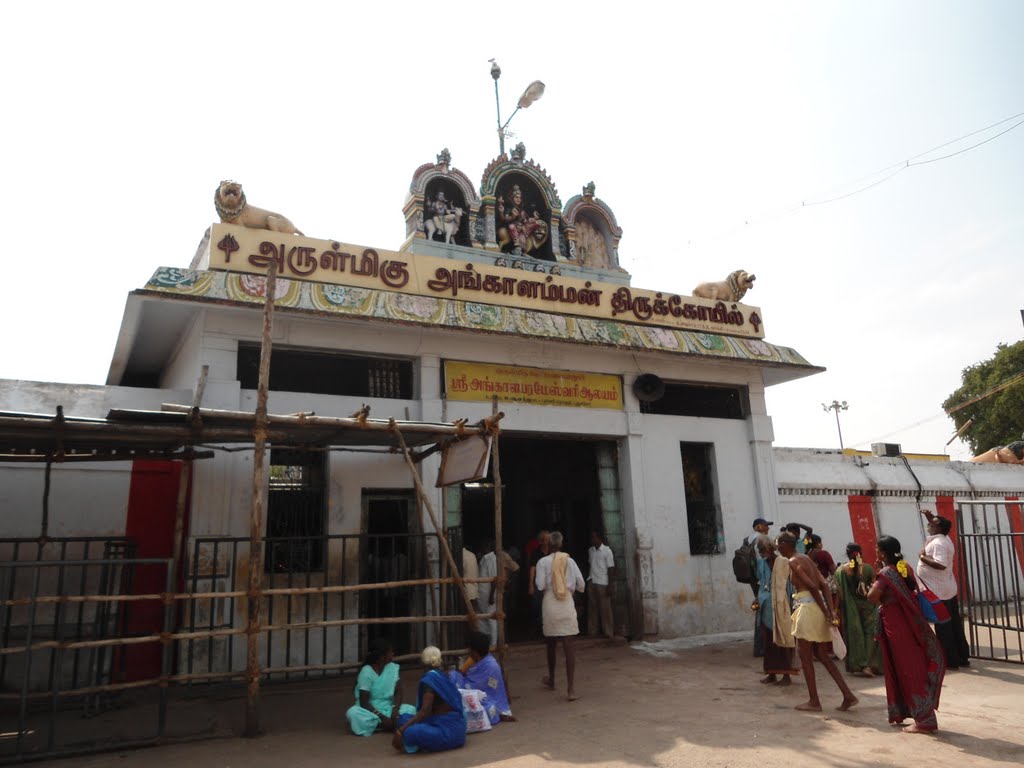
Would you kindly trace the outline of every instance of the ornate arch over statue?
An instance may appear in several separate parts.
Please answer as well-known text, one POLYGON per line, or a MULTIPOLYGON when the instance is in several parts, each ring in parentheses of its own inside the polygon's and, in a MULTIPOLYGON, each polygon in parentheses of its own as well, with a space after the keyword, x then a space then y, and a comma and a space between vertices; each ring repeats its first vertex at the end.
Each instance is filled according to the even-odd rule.
POLYGON ((446 147, 437 156, 437 163, 421 165, 414 173, 403 211, 406 222, 406 240, 416 237, 431 239, 436 242, 450 243, 473 248, 475 236, 481 202, 468 176, 451 166, 451 155, 446 147))
POLYGON ((503 154, 497 158, 485 169, 481 183, 481 212, 485 225, 485 247, 490 250, 527 256, 546 261, 557 261, 561 256, 560 249, 561 202, 554 184, 544 169, 531 160, 527 161, 525 147, 521 142, 512 152, 511 157, 503 154))
POLYGON ((619 270, 618 248, 622 232, 610 207, 595 196, 596 185, 592 181, 583 187, 582 194, 571 198, 565 208, 562 219, 568 260, 586 267, 609 270, 619 270))

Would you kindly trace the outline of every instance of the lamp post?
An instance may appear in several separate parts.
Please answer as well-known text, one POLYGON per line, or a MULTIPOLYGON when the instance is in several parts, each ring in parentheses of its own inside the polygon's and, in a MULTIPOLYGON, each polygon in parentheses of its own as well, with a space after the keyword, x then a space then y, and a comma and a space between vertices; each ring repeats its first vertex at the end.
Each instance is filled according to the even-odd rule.
POLYGON ((822 402, 822 406, 825 412, 834 411, 835 415, 840 445, 840 449, 844 450, 839 416, 839 412, 842 411, 848 410, 848 405, 847 401, 841 401, 833 400, 833 403, 827 405, 822 402))
POLYGON ((508 125, 519 110, 527 108, 544 94, 545 86, 543 82, 536 80, 529 84, 518 101, 517 106, 510 117, 503 124, 501 120, 498 80, 501 75, 501 70, 495 59, 491 59, 491 76, 494 81, 497 115, 497 130, 499 138, 500 154, 505 154, 505 132, 508 125))

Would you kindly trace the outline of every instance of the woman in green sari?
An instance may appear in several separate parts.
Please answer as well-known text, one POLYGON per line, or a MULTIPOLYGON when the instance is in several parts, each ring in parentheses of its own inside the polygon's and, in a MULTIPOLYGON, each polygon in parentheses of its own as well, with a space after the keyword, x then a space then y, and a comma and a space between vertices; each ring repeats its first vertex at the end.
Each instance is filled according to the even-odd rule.
POLYGON ((414 706, 402 704, 402 690, 399 679, 399 665, 392 661, 394 655, 391 643, 380 638, 368 653, 357 678, 355 693, 356 703, 348 709, 346 716, 353 733, 360 736, 369 736, 378 730, 390 732, 395 730, 395 722, 401 713, 411 715, 417 713, 414 706))
POLYGON ((878 616, 878 606, 866 600, 868 592, 875 579, 875 572, 871 566, 862 562, 860 546, 852 542, 846 549, 847 561, 838 567, 835 574, 840 604, 841 627, 842 635, 847 647, 846 669, 855 675, 872 677, 881 671, 881 659, 880 650, 875 636, 878 616))

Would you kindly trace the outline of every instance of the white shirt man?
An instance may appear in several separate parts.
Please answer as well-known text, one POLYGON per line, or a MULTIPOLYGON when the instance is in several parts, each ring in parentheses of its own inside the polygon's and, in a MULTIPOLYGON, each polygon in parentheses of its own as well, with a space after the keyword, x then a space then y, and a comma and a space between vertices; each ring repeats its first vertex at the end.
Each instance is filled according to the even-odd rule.
MULTIPOLYGON (((463 579, 475 579, 479 577, 479 570, 476 556, 468 548, 463 548, 462 552, 463 570, 463 579)), ((466 592, 473 605, 475 611, 479 612, 479 585, 476 583, 465 583, 466 592)))
MULTIPOLYGON (((497 558, 492 546, 488 546, 488 550, 481 558, 479 564, 479 578, 497 578, 497 558)), ((481 583, 482 603, 481 609, 483 613, 494 613, 496 605, 495 600, 495 583, 481 583)), ((482 620, 481 625, 481 630, 490 634, 492 647, 497 646, 497 622, 493 618, 482 620)))
POLYGON ((589 579, 592 588, 588 590, 588 635, 595 636, 600 628, 603 634, 609 639, 614 636, 613 616, 610 583, 610 572, 614 567, 614 559, 612 551, 604 541, 603 535, 594 530, 591 537, 592 545, 588 550, 589 562, 589 579))
POLYGON ((937 532, 926 539, 924 547, 924 554, 928 559, 946 567, 941 569, 934 567, 923 559, 919 560, 916 571, 919 578, 939 599, 949 600, 957 596, 957 586, 953 569, 955 546, 947 535, 937 532))
MULTIPOLYGON (((595 542, 598 546, 591 546, 588 551, 589 561, 589 580, 594 584, 607 586, 609 582, 609 570, 614 568, 614 557, 611 549, 598 537, 595 542)), ((600 533, 595 535, 599 537, 600 533)))
POLYGON ((942 600, 950 616, 949 622, 935 624, 935 633, 942 647, 948 669, 957 669, 970 663, 970 646, 966 637, 957 599, 957 586, 953 569, 953 563, 955 547, 948 535, 952 528, 952 520, 935 515, 931 510, 922 510, 922 514, 928 519, 927 530, 929 535, 919 555, 919 561, 916 571, 920 582, 934 592, 937 597, 942 600))

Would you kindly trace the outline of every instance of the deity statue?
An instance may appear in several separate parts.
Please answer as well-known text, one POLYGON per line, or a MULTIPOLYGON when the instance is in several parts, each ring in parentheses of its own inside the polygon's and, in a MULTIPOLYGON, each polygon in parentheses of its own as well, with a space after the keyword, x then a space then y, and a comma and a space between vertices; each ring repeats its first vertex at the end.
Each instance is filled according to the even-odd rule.
POLYGON ((425 233, 428 240, 433 240, 435 232, 443 235, 446 243, 452 243, 454 238, 458 231, 463 213, 463 208, 450 204, 447 200, 443 191, 438 191, 437 195, 428 205, 428 215, 424 224, 425 233))
POLYGON ((513 185, 507 198, 499 198, 497 202, 497 241, 502 250, 511 245, 513 250, 518 250, 525 254, 534 254, 548 239, 548 226, 534 207, 532 215, 528 215, 524 207, 522 192, 518 185, 513 185))
POLYGON ((608 268, 612 266, 603 234, 589 222, 581 217, 576 224, 577 254, 580 261, 586 266, 598 268, 608 268))

